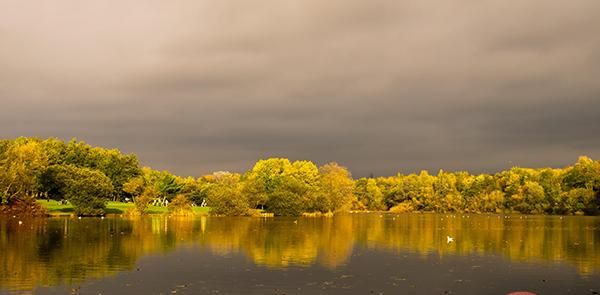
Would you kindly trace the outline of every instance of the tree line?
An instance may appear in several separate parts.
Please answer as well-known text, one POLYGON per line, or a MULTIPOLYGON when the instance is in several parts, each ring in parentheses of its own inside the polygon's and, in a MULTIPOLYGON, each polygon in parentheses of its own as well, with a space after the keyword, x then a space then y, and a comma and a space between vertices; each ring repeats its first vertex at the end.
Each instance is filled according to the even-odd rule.
POLYGON ((107 200, 134 200, 136 214, 143 214, 150 203, 170 204, 176 214, 185 214, 194 205, 207 204, 212 214, 240 216, 268 212, 278 216, 296 216, 306 213, 334 213, 352 210, 367 210, 403 212, 423 211, 434 212, 512 213, 539 214, 598 214, 600 206, 600 162, 582 156, 574 165, 561 169, 546 168, 538 169, 516 167, 499 173, 474 175, 467 172, 451 172, 439 171, 436 176, 424 171, 417 174, 403 174, 387 177, 353 179, 348 169, 335 163, 329 163, 319 167, 310 161, 293 161, 283 158, 272 158, 259 161, 246 173, 217 172, 197 178, 176 176, 167 171, 158 171, 141 165, 134 154, 124 154, 117 150, 95 147, 74 139, 66 143, 56 138, 43 139, 22 137, 11 140, 0 140, 0 212, 7 214, 44 214, 44 209, 36 200, 42 199, 69 200, 78 215, 103 215, 107 200))

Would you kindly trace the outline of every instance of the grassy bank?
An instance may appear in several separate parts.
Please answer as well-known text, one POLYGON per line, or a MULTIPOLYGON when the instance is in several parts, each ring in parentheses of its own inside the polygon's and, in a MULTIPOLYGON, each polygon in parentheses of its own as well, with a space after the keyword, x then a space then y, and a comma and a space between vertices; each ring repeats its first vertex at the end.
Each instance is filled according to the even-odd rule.
MULTIPOLYGON (((38 200, 38 203, 46 207, 50 215, 65 215, 72 214, 74 210, 72 205, 68 204, 64 205, 57 201, 51 200, 38 200)), ((134 203, 129 203, 117 202, 109 201, 105 210, 107 214, 123 214, 130 208, 134 207, 134 203)), ((162 207, 149 205, 148 210, 148 214, 164 214, 168 213, 167 207, 162 207)), ((207 207, 194 207, 193 209, 194 213, 199 214, 208 214, 209 208, 207 207)))

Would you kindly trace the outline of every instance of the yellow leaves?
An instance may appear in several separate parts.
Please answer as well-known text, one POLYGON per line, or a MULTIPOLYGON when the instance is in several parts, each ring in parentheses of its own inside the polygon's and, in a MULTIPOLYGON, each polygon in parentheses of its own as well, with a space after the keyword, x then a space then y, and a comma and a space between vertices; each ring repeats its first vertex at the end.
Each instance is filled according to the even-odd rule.
POLYGON ((130 194, 134 198, 140 195, 144 192, 145 186, 145 182, 143 178, 141 177, 135 177, 126 182, 123 186, 123 191, 130 194))
POLYGON ((22 138, 9 144, 8 148, 3 156, 0 165, 0 190, 3 198, 3 202, 11 202, 15 198, 20 198, 24 197, 30 192, 36 190, 37 179, 39 175, 47 165, 47 157, 43 150, 39 140, 31 140, 22 138))

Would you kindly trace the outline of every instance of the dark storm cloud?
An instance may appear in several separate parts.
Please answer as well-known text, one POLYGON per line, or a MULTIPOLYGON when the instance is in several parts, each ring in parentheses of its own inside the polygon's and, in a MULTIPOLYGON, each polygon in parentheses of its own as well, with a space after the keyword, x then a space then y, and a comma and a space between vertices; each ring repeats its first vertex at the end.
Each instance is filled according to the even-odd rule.
POLYGON ((244 171, 257 159, 274 156, 313 160, 319 163, 337 161, 350 167, 355 175, 390 174, 430 169, 494 171, 515 165, 560 166, 573 162, 582 153, 600 159, 599 125, 600 78, 600 3, 594 0, 559 1, 382 1, 225 1, 105 1, 98 3, 64 0, 45 5, 7 0, 0 3, 0 135, 8 139, 19 135, 84 139, 91 143, 137 153, 145 165, 194 176, 216 170, 244 171))

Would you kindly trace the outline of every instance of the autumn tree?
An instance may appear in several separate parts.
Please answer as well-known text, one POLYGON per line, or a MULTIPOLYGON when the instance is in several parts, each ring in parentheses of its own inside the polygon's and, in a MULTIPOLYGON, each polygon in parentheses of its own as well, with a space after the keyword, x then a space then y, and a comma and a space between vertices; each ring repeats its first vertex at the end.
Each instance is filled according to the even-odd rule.
POLYGON ((143 194, 143 193, 146 188, 146 184, 143 178, 141 177, 134 177, 124 184, 122 188, 125 193, 128 193, 135 201, 135 198, 143 194))
POLYGON ((354 189, 354 193, 359 201, 369 210, 387 210, 383 199, 384 195, 381 190, 377 185, 376 179, 371 178, 362 178, 357 181, 354 189))
POLYGON ((248 196, 248 200, 252 207, 263 207, 269 212, 279 215, 291 216, 300 214, 306 210, 310 210, 314 206, 319 177, 318 169, 312 162, 306 161, 296 161, 292 164, 288 159, 278 158, 273 158, 265 160, 261 160, 256 163, 252 170, 248 172, 245 178, 244 191, 248 196))
POLYGON ((319 172, 321 176, 319 182, 319 191, 315 208, 322 212, 328 212, 345 211, 350 209, 354 196, 354 182, 349 171, 345 167, 341 166, 336 163, 329 163, 319 167, 319 172))
POLYGON ((2 146, 2 152, 0 155, 0 190, 1 204, 10 205, 19 199, 30 197, 37 192, 39 178, 46 168, 47 164, 47 157, 43 150, 39 141, 25 138, 20 138, 12 142, 3 141, 2 146))
MULTIPOLYGON (((587 157, 580 157, 573 167, 566 169, 564 180, 564 185, 567 190, 580 189, 586 189, 592 196, 593 201, 588 203, 584 211, 588 214, 597 214, 600 207, 600 162, 594 161, 587 157)), ((584 195, 584 193, 578 193, 578 195, 584 195)), ((580 190, 578 191, 582 192, 584 191, 580 190)))
POLYGON ((207 188, 207 203, 211 210, 211 214, 233 216, 243 216, 249 214, 249 202, 247 196, 242 193, 240 179, 240 175, 231 173, 220 173, 215 175, 212 182, 207 188))

